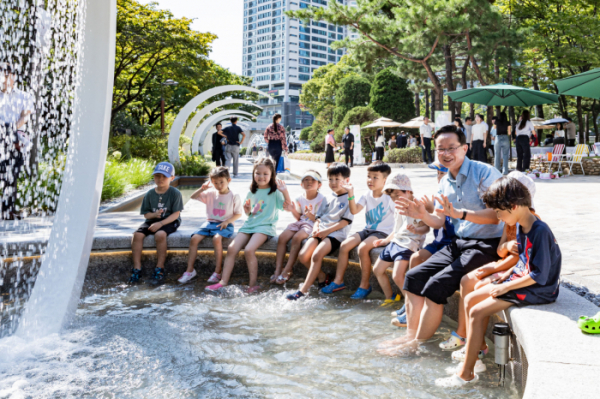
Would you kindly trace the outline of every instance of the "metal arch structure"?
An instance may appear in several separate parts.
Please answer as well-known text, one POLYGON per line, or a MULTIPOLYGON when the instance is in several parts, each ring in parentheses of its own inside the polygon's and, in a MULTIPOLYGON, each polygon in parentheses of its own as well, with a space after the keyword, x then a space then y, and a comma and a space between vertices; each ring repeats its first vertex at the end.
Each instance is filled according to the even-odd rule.
POLYGON ((244 111, 236 110, 224 110, 212 115, 202 122, 200 126, 196 129, 198 133, 194 135, 191 148, 191 152, 194 153, 198 152, 198 147, 200 142, 204 143, 203 142, 208 128, 212 126, 217 120, 221 120, 225 116, 236 114, 249 116, 251 118, 255 118, 255 115, 244 111))
POLYGON ((217 101, 208 105, 197 112, 192 119, 188 124, 184 133, 184 136, 192 138, 194 134, 202 119, 216 108, 226 105, 237 104, 254 106, 262 110, 263 108, 256 105, 251 101, 236 99, 227 99, 223 100, 217 101))
POLYGON ((263 96, 267 96, 265 93, 252 87, 239 85, 227 85, 213 88, 205 91, 192 99, 180 110, 171 127, 168 142, 168 152, 169 158, 172 163, 179 163, 179 139, 185 123, 198 106, 213 96, 233 91, 253 92, 263 96))
POLYGON ((95 1, 89 0, 82 4, 85 8, 79 56, 80 62, 77 76, 81 83, 76 90, 73 129, 71 135, 58 205, 47 246, 35 284, 18 327, 17 334, 32 340, 59 332, 69 325, 76 311, 88 265, 101 195, 108 142, 114 77, 116 26, 116 0, 95 1))

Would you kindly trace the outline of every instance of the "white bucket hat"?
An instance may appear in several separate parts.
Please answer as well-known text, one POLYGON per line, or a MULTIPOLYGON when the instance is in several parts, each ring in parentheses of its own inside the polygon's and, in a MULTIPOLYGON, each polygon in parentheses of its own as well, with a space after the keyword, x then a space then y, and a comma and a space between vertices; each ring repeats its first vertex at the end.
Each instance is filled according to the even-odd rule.
POLYGON ((533 203, 533 199, 535 195, 536 191, 536 186, 534 180, 529 177, 523 173, 519 171, 513 171, 507 175, 507 176, 515 179, 522 183, 526 187, 530 193, 531 199, 531 208, 536 209, 533 203))
POLYGON ((397 172, 392 174, 387 177, 385 185, 383 189, 384 191, 390 189, 396 190, 413 191, 412 188, 410 178, 402 172, 397 172))

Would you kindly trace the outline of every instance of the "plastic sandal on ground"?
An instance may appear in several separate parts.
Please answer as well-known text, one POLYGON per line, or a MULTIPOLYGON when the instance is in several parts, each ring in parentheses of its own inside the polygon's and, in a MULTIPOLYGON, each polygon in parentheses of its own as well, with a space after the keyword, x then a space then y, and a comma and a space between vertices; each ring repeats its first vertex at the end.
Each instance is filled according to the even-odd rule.
POLYGON ((372 288, 370 286, 368 289, 364 289, 359 287, 355 293, 349 298, 354 299, 364 299, 372 292, 372 288))
MULTIPOLYGON (((487 369, 486 365, 485 365, 481 359, 478 359, 475 364, 474 369, 474 373, 479 374, 485 372, 487 369)), ((455 369, 453 369, 452 373, 456 373, 461 369, 462 369, 464 362, 460 362, 455 369)))
MULTIPOLYGON (((452 360, 459 361, 464 361, 466 357, 466 348, 464 345, 460 350, 454 351, 452 354, 452 360)), ((489 352, 489 347, 487 347, 483 350, 478 351, 478 358, 481 359, 489 352)))
POLYGON ((390 299, 385 299, 382 305, 379 305, 383 307, 384 307, 395 304, 400 301, 402 297, 401 294, 398 294, 394 293, 390 299))
POLYGON ((205 290, 212 291, 217 291, 225 287, 223 286, 225 285, 220 284, 222 283, 219 283, 205 287, 205 290))
POLYGON ((222 278, 221 274, 219 274, 215 272, 213 272, 213 273, 207 281, 209 283, 218 283, 221 279, 222 278))
POLYGON ((331 294, 335 292, 343 290, 347 288, 344 283, 340 284, 337 284, 333 282, 327 286, 322 289, 321 292, 325 294, 331 294))
POLYGON ((286 297, 287 300, 294 301, 299 299, 305 296, 301 291, 297 291, 296 293, 292 294, 288 294, 286 297))
POLYGON ((394 317, 400 316, 405 313, 406 313, 406 305, 403 305, 401 309, 391 312, 391 316, 394 317))
POLYGON ((403 314, 392 319, 391 324, 397 327, 407 327, 407 320, 406 313, 403 314))
POLYGON ((287 276, 282 275, 278 276, 275 282, 277 284, 282 285, 284 284, 292 277, 293 273, 289 272, 291 273, 287 273, 287 276))
POLYGON ((246 290, 247 295, 248 294, 252 294, 258 292, 261 288, 261 286, 257 285, 254 286, 250 287, 246 290))
POLYGON ((454 331, 452 331, 451 336, 446 340, 440 343, 439 346, 442 350, 453 350, 457 348, 466 344, 466 338, 464 338, 460 336, 454 331))
POLYGON ((445 378, 440 378, 435 380, 435 385, 439 387, 450 388, 459 388, 467 385, 476 383, 479 379, 478 375, 474 373, 474 377, 471 381, 466 381, 461 378, 457 375, 453 373, 453 376, 445 378))
POLYGON ((591 317, 583 316, 580 317, 577 323, 579 328, 584 332, 592 334, 600 334, 600 312, 595 315, 596 316, 591 317))

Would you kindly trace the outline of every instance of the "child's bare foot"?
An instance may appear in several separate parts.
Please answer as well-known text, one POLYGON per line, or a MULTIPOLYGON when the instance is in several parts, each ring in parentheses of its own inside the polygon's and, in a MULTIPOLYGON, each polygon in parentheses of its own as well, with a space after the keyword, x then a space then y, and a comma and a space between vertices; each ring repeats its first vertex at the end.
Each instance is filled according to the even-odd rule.
POLYGON ((414 340, 414 335, 410 334, 407 333, 407 334, 401 337, 397 338, 393 340, 385 341, 379 344, 379 348, 388 348, 390 347, 399 345, 414 340))
POLYGON ((270 284, 271 284, 275 283, 278 278, 279 275, 277 271, 270 277, 270 284))
POLYGON ((415 339, 396 346, 390 347, 383 349, 379 349, 378 352, 383 355, 404 357, 412 355, 417 354, 419 347, 421 341, 415 339))

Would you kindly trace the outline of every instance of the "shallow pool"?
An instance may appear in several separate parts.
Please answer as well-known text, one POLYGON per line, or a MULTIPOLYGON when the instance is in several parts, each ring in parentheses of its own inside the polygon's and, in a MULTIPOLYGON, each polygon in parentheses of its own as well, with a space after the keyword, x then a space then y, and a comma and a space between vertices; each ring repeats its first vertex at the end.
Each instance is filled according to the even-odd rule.
MULTIPOLYGON (((284 290, 278 287, 249 297, 240 288, 230 287, 222 294, 204 293, 202 282, 186 286, 167 285, 160 287, 107 287, 83 298, 74 326, 60 337, 54 336, 32 343, 16 337, 0 339, 0 398, 10 397, 195 398, 297 397, 368 398, 518 398, 515 387, 498 388, 496 368, 491 354, 485 361, 489 369, 478 385, 464 389, 449 390, 436 387, 433 380, 449 375, 447 370, 454 366, 449 352, 440 352, 438 342, 451 330, 447 324, 443 325, 433 341, 422 346, 420 354, 405 358, 382 356, 376 352, 378 342, 402 335, 404 330, 390 325, 390 308, 381 306, 381 300, 355 301, 349 299, 350 291, 338 296, 325 298, 314 292, 305 300, 290 302, 283 298, 284 290)), ((296 287, 300 281, 293 279, 290 284, 296 287)))

